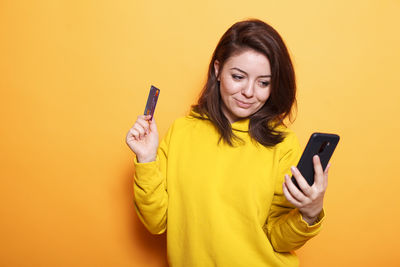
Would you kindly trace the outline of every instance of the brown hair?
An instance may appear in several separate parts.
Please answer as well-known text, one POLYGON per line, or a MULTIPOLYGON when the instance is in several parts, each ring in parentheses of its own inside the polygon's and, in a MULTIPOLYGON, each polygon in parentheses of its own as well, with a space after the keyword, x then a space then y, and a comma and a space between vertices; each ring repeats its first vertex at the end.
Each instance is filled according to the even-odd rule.
POLYGON ((264 22, 256 19, 251 19, 235 23, 229 28, 221 38, 213 54, 209 67, 207 80, 197 104, 192 106, 193 110, 201 115, 200 118, 205 114, 218 130, 222 139, 230 145, 232 145, 232 139, 239 139, 233 132, 230 122, 224 115, 222 111, 222 101, 218 82, 215 73, 214 64, 215 60, 219 61, 221 71, 227 59, 244 51, 251 49, 263 54, 268 58, 271 68, 271 94, 262 108, 250 116, 249 131, 250 136, 264 146, 271 147, 281 142, 284 138, 283 132, 277 130, 276 127, 284 124, 285 117, 291 119, 291 115, 292 107, 296 105, 296 90, 295 75, 292 63, 287 49, 282 39, 277 31, 264 22))

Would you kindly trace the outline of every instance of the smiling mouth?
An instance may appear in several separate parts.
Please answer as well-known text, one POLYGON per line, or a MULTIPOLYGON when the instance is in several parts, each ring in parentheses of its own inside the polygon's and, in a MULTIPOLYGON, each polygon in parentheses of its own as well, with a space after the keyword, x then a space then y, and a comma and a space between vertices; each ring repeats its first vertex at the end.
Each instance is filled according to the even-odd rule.
POLYGON ((243 108, 247 108, 251 107, 252 103, 249 103, 241 101, 237 99, 235 99, 236 102, 239 107, 243 108))

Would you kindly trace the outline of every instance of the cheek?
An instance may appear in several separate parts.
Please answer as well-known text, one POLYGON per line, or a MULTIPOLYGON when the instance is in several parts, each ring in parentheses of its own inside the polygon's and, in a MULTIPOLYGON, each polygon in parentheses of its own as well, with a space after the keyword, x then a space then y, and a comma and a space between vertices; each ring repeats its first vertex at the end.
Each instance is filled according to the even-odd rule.
POLYGON ((221 90, 221 94, 231 95, 241 91, 240 83, 234 81, 230 79, 221 79, 221 84, 220 82, 221 90))
POLYGON ((263 90, 259 91, 256 95, 258 101, 262 103, 265 103, 268 99, 270 95, 270 88, 267 89, 269 90, 263 90))

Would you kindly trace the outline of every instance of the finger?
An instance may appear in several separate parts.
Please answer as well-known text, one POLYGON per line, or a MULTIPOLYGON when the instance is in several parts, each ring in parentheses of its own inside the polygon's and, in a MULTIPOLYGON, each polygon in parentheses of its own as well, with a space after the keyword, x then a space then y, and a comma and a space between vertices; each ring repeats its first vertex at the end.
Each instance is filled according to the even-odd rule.
POLYGON ((150 128, 150 131, 153 132, 157 133, 157 128, 156 123, 154 119, 154 117, 150 122, 149 120, 150 126, 149 124, 150 128))
POLYGON ((128 143, 132 140, 136 140, 136 138, 133 134, 131 130, 131 129, 127 132, 125 140, 128 145, 130 144, 128 143))
POLYGON ((324 175, 324 188, 326 189, 328 185, 328 173, 331 166, 331 163, 328 163, 327 167, 325 168, 324 175))
POLYGON ((150 130, 149 121, 148 121, 143 118, 139 118, 138 116, 138 120, 135 122, 138 124, 144 129, 146 133, 150 130))
POLYGON ((331 165, 330 161, 325 169, 324 174, 326 174, 327 175, 331 166, 331 165))
POLYGON ((140 115, 137 117, 137 121, 140 121, 138 120, 143 121, 149 123, 150 123, 151 119, 151 115, 140 115))
POLYGON ((291 169, 291 171, 297 182, 301 190, 306 196, 310 196, 312 192, 312 190, 310 186, 306 180, 302 175, 298 169, 296 167, 292 166, 291 169))
POLYGON ((139 138, 143 138, 144 137, 146 132, 145 130, 140 124, 136 123, 135 124, 133 128, 135 130, 139 133, 139 138))
POLYGON ((295 206, 297 207, 301 207, 303 205, 293 197, 292 196, 289 191, 286 185, 286 183, 283 183, 283 192, 287 200, 295 206))
POLYGON ((315 174, 314 176, 315 184, 316 186, 320 186, 323 185, 324 181, 324 174, 320 160, 320 159, 318 155, 314 155, 313 160, 314 170, 315 174))
POLYGON ((134 129, 132 129, 131 128, 130 133, 134 138, 135 140, 139 140, 140 135, 138 131, 134 129))
POLYGON ((306 196, 296 187, 290 178, 289 175, 285 175, 285 183, 287 188, 289 192, 297 201, 302 202, 306 200, 306 196))
POLYGON ((136 118, 141 119, 148 121, 151 119, 151 115, 140 115, 136 118))

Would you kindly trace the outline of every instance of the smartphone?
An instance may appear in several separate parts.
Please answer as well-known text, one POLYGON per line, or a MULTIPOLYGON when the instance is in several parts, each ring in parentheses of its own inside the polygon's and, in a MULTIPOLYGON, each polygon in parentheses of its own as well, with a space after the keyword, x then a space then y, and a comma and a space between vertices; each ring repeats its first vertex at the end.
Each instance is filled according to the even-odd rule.
MULTIPOLYGON (((310 186, 314 183, 314 171, 313 156, 318 155, 320 159, 323 170, 325 169, 339 141, 340 137, 336 134, 322 133, 313 133, 310 138, 298 163, 297 167, 302 175, 306 180, 310 186)), ((301 190, 294 176, 292 176, 292 180, 295 185, 301 190)))
POLYGON ((144 113, 144 115, 151 115, 151 120, 153 117, 154 113, 158 98, 160 93, 160 89, 156 88, 155 86, 151 85, 150 91, 148 97, 144 113))

